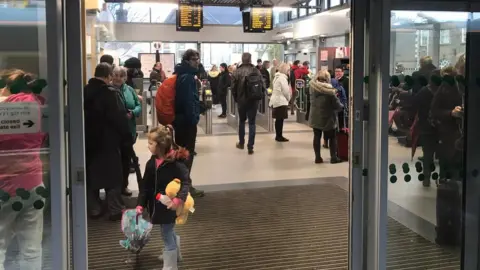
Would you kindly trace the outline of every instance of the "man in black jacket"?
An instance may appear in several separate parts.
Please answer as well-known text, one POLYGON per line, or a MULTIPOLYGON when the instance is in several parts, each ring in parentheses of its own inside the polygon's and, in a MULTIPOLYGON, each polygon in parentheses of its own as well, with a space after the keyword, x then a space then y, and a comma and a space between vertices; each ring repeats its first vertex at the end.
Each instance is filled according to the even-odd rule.
POLYGON ((249 130, 249 135, 247 147, 248 149, 248 154, 254 154, 253 148, 255 139, 256 127, 256 116, 258 109, 258 100, 252 100, 248 99, 246 89, 246 77, 252 74, 256 74, 261 77, 262 76, 259 70, 252 64, 251 57, 252 57, 250 53, 243 53, 242 58, 242 63, 233 74, 232 79, 232 85, 231 87, 233 96, 238 105, 239 123, 238 133, 239 137, 239 141, 236 146, 238 149, 244 149, 245 139, 245 123, 248 118, 249 130))
POLYGON ((123 179, 121 152, 120 152, 124 145, 131 145, 133 139, 129 127, 126 110, 122 99, 122 95, 119 90, 110 85, 112 74, 112 66, 106 63, 101 63, 96 66, 94 78, 90 79, 84 90, 85 137, 87 187, 89 210, 91 216, 96 217, 102 215, 100 199, 98 197, 100 189, 105 189, 109 215, 111 220, 120 220, 122 215, 123 205, 121 195, 123 179))

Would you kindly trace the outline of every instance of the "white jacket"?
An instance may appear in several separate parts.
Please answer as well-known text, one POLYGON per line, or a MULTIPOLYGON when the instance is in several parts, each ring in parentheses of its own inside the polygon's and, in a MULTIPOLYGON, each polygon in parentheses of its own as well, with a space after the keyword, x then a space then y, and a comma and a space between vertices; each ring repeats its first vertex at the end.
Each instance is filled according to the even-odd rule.
POLYGON ((286 106, 288 105, 292 95, 288 81, 288 76, 282 73, 278 72, 274 76, 272 94, 270 98, 269 106, 275 108, 282 106, 286 106))

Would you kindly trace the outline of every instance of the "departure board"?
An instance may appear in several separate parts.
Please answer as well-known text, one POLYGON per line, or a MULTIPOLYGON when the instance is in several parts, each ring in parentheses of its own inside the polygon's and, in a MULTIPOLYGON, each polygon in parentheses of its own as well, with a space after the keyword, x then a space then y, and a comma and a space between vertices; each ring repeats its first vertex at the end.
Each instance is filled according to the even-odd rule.
POLYGON ((271 7, 253 7, 251 8, 250 19, 250 29, 254 31, 268 31, 273 29, 273 11, 271 7))
POLYGON ((182 3, 178 5, 177 18, 177 31, 199 31, 203 26, 203 5, 200 3, 182 3))

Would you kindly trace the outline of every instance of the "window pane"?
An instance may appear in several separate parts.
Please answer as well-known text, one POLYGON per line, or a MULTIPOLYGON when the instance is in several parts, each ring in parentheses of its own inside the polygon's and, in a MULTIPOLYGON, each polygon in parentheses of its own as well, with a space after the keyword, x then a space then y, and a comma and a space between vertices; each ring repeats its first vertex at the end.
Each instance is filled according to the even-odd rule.
POLYGON ((293 9, 295 10, 291 11, 291 19, 295 19, 298 18, 298 9, 293 9))
MULTIPOLYGON (((47 118, 41 117, 49 105, 49 96, 65 90, 44 88, 33 91, 26 86, 17 85, 14 89, 12 82, 7 81, 7 85, 1 89, 0 107, 4 120, 0 132, 0 269, 52 269, 51 260, 51 237, 53 233, 51 229, 50 192, 50 168, 47 118), (9 124, 8 121, 17 121, 9 124)), ((8 26, 3 22, 2 29, 4 38, 0 46, 0 73, 16 80, 23 78, 33 82, 36 78, 47 79, 47 51, 45 22, 45 1, 38 0, 26 7, 24 1, 2 1, 0 8, 0 21, 16 21, 8 26), (13 73, 8 69, 19 69, 13 73), (30 78, 23 76, 30 73, 30 78)), ((56 69, 50 72, 61 72, 56 69)))
POLYGON ((168 43, 152 42, 151 47, 151 51, 152 53, 156 52, 156 48, 155 50, 154 45, 156 43, 160 43, 161 45, 160 49, 159 50, 160 53, 174 53, 175 55, 175 59, 176 63, 180 63, 183 55, 185 51, 189 49, 193 49, 197 50, 197 44, 195 43, 168 43))
POLYGON ((106 6, 108 11, 115 21, 122 22, 150 22, 150 11, 149 4, 143 3, 107 3, 106 6))
POLYGON ((176 15, 177 5, 175 4, 151 4, 151 23, 155 23, 176 24, 176 15))
POLYGON ((307 10, 306 6, 305 8, 301 7, 303 8, 299 8, 299 17, 302 17, 307 15, 307 10))
POLYGON ((111 54, 114 58, 119 59, 120 64, 121 64, 128 59, 132 57, 138 57, 138 53, 151 53, 151 47, 150 43, 128 42, 105 42, 103 45, 103 54, 111 54))
POLYGON ((229 65, 240 62, 241 58, 242 51, 241 50, 242 44, 230 44, 224 43, 226 44, 210 43, 201 43, 201 60, 206 70, 209 70, 214 64, 218 67, 221 63, 225 63, 229 65))
POLYGON ((341 4, 341 0, 330 0, 330 7, 334 7, 339 5, 341 4))
POLYGON ((244 52, 248 52, 252 54, 252 61, 256 61, 258 59, 262 59, 262 61, 268 60, 270 61, 274 59, 282 59, 283 57, 283 45, 279 44, 244 44, 244 52))

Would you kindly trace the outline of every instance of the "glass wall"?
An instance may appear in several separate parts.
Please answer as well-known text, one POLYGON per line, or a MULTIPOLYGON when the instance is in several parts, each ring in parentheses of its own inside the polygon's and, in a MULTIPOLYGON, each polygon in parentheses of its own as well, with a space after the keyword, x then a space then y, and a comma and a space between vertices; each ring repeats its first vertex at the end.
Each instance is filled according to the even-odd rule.
POLYGON ((276 59, 281 60, 283 55, 283 45, 281 44, 245 44, 243 50, 244 52, 248 52, 252 54, 252 59, 256 61, 256 59, 262 59, 263 61, 276 59))
POLYGON ((48 95, 39 84, 37 88, 28 87, 27 83, 40 83, 39 78, 46 79, 47 73, 46 52, 45 1, 35 1, 37 5, 25 6, 18 6, 20 1, 10 1, 0 5, 0 20, 8 20, 16 18, 7 25, 0 23, 1 32, 7 36, 0 45, 0 70, 3 87, 0 91, 1 122, 0 127, 0 269, 51 269, 51 233, 49 189, 50 177, 48 131, 42 117, 42 108, 48 107, 48 95))
POLYGON ((205 68, 205 69, 209 70, 213 65, 217 65, 217 67, 222 63, 229 65, 240 62, 241 60, 242 48, 242 44, 218 43, 202 43, 200 49, 201 47, 201 60, 205 68))
POLYGON ((389 135, 389 160, 388 213, 390 217, 388 229, 387 267, 393 267, 401 261, 412 269, 460 269, 460 253, 461 239, 462 179, 461 175, 463 142, 462 106, 465 87, 463 78, 464 72, 466 45, 462 37, 465 32, 468 14, 458 12, 392 11, 391 22, 391 53, 390 66, 393 77, 390 90, 389 135))

